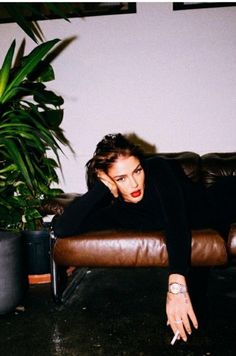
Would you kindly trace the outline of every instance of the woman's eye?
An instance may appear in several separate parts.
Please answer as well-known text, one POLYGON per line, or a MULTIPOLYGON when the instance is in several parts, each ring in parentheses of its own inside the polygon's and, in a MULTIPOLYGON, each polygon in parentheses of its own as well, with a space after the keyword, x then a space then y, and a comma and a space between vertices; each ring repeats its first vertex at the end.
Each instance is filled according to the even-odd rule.
POLYGON ((123 177, 119 178, 115 181, 120 182, 124 182, 125 180, 125 178, 123 177))
POLYGON ((136 174, 140 174, 142 172, 142 168, 141 167, 139 168, 135 171, 136 174))

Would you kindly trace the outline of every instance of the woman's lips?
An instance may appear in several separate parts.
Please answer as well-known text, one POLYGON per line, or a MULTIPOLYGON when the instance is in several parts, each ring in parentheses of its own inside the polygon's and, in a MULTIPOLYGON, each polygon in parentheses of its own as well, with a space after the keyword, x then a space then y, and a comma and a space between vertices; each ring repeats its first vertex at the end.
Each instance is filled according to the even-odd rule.
POLYGON ((140 196, 141 194, 141 190, 138 190, 133 192, 132 191, 131 196, 135 198, 140 196))

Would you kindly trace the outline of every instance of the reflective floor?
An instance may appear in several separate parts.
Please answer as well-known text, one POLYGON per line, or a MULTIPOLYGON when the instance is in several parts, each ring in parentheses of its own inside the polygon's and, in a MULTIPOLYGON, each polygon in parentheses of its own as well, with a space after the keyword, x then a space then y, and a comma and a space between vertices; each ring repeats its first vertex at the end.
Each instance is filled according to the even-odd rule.
POLYGON ((199 330, 193 332, 187 343, 177 341, 175 345, 171 347, 170 342, 173 335, 166 325, 165 308, 166 270, 160 269, 92 269, 65 305, 57 308, 51 299, 50 288, 48 284, 31 286, 24 304, 25 309, 0 317, 0 355, 9 356, 25 355, 90 356, 96 355, 111 356, 156 356, 160 355, 211 356, 236 356, 236 268, 231 267, 226 269, 212 269, 210 276, 209 291, 208 295, 209 305, 208 311, 201 317, 199 330))

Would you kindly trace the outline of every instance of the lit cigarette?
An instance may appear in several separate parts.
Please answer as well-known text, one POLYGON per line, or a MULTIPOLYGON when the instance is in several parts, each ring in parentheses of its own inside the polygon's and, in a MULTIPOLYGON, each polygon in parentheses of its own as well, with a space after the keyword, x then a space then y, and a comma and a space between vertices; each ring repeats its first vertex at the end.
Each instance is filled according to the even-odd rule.
POLYGON ((171 346, 172 344, 173 346, 176 341, 180 333, 179 330, 177 330, 171 342, 171 346))

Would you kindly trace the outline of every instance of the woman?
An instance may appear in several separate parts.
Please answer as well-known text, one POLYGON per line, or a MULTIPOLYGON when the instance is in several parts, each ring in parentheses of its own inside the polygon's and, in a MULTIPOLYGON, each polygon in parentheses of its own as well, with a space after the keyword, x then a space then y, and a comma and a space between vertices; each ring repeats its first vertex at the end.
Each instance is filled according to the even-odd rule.
POLYGON ((190 267, 191 245, 191 232, 190 225, 195 224, 191 220, 191 210, 196 210, 197 198, 204 193, 198 187, 192 186, 190 180, 177 167, 171 167, 168 161, 160 157, 144 158, 140 149, 120 134, 108 135, 97 145, 93 158, 87 164, 88 192, 81 197, 74 200, 72 204, 66 208, 62 216, 55 221, 54 231, 56 236, 63 237, 79 234, 93 230, 118 229, 128 229, 146 231, 165 229, 165 231, 169 261, 168 289, 166 303, 167 323, 175 333, 179 332, 180 338, 187 342, 187 335, 192 333, 191 325, 198 329, 198 322, 188 293, 187 282, 190 267), (189 191, 196 201, 188 202, 189 191), (192 204, 194 209, 188 206, 192 204))

